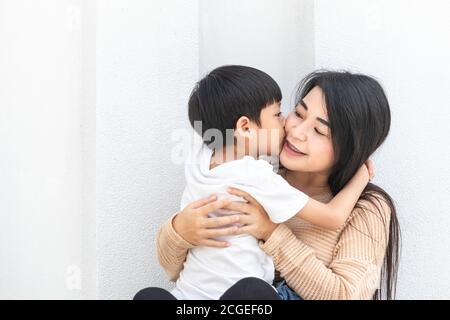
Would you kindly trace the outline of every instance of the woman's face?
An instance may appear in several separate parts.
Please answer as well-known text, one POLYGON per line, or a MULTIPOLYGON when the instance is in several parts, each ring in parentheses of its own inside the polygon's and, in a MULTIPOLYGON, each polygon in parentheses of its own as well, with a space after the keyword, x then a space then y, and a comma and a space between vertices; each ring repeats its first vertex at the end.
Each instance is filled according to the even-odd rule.
POLYGON ((280 161, 285 168, 292 171, 315 173, 329 174, 334 163, 334 155, 327 112, 322 90, 316 86, 311 90, 287 117, 285 126, 286 134, 286 140, 280 155, 280 161))

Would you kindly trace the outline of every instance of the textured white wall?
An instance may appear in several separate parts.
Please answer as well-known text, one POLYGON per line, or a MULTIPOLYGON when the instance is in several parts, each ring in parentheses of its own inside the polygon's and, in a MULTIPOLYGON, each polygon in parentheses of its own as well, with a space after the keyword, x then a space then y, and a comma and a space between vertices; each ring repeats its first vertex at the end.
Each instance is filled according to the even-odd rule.
POLYGON ((450 43, 448 39, 450 32, 450 22, 448 15, 450 5, 447 1, 387 0, 378 1, 361 0, 337 1, 317 0, 315 4, 315 49, 316 67, 343 68, 371 74, 381 80, 388 94, 392 110, 392 124, 390 136, 376 157, 376 182, 385 188, 396 201, 403 233, 403 252, 400 271, 399 298, 429 299, 450 298, 450 275, 448 270, 450 263, 450 252, 448 246, 450 242, 450 168, 449 127, 450 111, 448 107, 450 100, 450 43))
POLYGON ((313 2, 306 0, 285 0, 281 1, 267 0, 226 0, 200 0, 200 76, 216 67, 225 64, 239 64, 251 66, 261 69, 271 75, 281 87, 283 95, 282 107, 283 111, 291 110, 293 88, 306 73, 312 71, 314 60, 313 2))
POLYGON ((92 296, 87 291, 93 288, 93 241, 87 241, 90 231, 82 226, 94 216, 89 203, 94 195, 88 191, 92 185, 88 175, 93 166, 92 121, 93 117, 86 105, 92 100, 90 61, 89 57, 94 47, 84 47, 93 40, 85 31, 85 27, 90 25, 90 15, 82 18, 84 11, 89 11, 90 5, 87 1, 51 0, 44 1, 22 0, 0 0, 0 212, 0 299, 14 299, 27 298, 44 299, 51 298, 68 299, 92 296))
POLYGON ((268 72, 280 83, 284 96, 283 110, 289 111, 293 87, 304 74, 318 67, 345 68, 372 74, 382 80, 390 99, 393 113, 392 130, 389 139, 377 156, 377 182, 386 188, 396 200, 403 229, 404 244, 399 288, 400 298, 450 298, 450 279, 446 272, 450 259, 446 245, 450 240, 449 168, 448 127, 444 122, 450 115, 447 106, 450 97, 449 42, 450 24, 445 16, 450 8, 444 1, 343 1, 307 0, 263 1, 173 0, 169 1, 71 0, 0 0, 0 144, 3 152, 0 158, 0 298, 73 298, 130 299, 137 290, 147 286, 171 287, 156 259, 155 238, 160 224, 177 209, 184 183, 183 168, 171 162, 171 150, 175 143, 170 138, 174 128, 188 127, 186 105, 190 90, 199 77, 212 68, 228 63, 252 65, 268 72), (82 287, 76 288, 77 271, 81 271, 82 287))
POLYGON ((173 129, 187 125, 187 101, 191 90, 198 77, 198 1, 167 0, 153 1, 139 1, 99 0, 97 10, 97 181, 96 187, 97 203, 98 297, 102 299, 131 299, 136 292, 146 286, 163 286, 167 285, 166 276, 156 260, 155 239, 158 228, 167 218, 177 210, 184 182, 183 167, 171 164, 171 134, 173 129))

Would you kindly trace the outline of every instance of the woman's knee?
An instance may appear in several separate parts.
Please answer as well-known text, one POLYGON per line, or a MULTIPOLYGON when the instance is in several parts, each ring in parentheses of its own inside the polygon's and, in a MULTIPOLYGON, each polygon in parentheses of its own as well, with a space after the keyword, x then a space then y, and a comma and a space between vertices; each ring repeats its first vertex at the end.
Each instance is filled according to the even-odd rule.
POLYGON ((171 293, 164 289, 155 287, 150 287, 141 290, 134 296, 133 300, 177 300, 171 293))

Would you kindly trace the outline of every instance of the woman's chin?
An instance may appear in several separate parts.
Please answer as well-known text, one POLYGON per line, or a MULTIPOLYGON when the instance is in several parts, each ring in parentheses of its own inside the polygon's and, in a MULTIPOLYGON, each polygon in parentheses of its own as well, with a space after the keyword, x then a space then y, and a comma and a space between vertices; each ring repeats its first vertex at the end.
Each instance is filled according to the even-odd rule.
POLYGON ((279 160, 283 167, 289 170, 294 171, 306 171, 305 164, 306 157, 303 157, 305 156, 299 157, 293 156, 289 154, 284 150, 282 150, 279 157, 279 160))

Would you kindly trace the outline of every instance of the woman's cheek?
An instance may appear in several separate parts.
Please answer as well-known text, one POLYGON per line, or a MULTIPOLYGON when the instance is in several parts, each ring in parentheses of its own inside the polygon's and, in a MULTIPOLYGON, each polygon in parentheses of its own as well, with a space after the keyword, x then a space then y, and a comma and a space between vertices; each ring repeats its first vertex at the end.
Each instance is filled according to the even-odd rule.
POLYGON ((330 141, 324 141, 320 139, 315 139, 315 141, 310 141, 312 142, 313 150, 312 154, 314 155, 313 160, 317 165, 317 170, 326 170, 331 168, 334 162, 334 154, 332 145, 330 141))
POLYGON ((331 168, 334 162, 334 154, 333 147, 331 141, 327 140, 326 142, 322 143, 322 147, 321 145, 322 151, 323 158, 326 163, 324 164, 328 167, 331 168))

